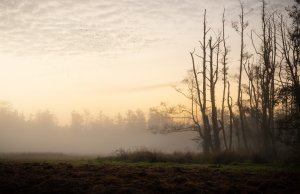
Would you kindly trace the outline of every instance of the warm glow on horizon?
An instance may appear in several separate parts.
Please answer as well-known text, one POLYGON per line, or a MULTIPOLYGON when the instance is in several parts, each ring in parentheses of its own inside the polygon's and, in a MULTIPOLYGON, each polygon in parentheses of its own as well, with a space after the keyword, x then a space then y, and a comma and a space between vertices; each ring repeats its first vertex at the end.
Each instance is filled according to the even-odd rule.
MULTIPOLYGON (((79 111, 88 110, 95 114, 100 111, 111 116, 125 112, 130 109, 141 109, 147 111, 150 107, 157 106, 162 101, 172 104, 185 103, 184 98, 171 87, 182 80, 191 66, 189 51, 198 46, 198 41, 201 37, 202 29, 202 16, 205 8, 208 13, 208 24, 217 31, 221 25, 222 10, 226 8, 227 29, 229 36, 228 43, 234 48, 238 43, 238 38, 231 26, 231 21, 237 18, 239 11, 239 2, 235 0, 225 1, 217 0, 213 1, 203 0, 173 2, 161 0, 149 1, 143 0, 103 1, 90 1, 47 0, 43 1, 33 0, 24 1, 20 0, 14 1, 5 0, 0 2, 0 36, 1 40, 0 51, 0 100, 9 102, 15 108, 27 116, 40 110, 49 110, 57 116, 60 123, 68 123, 73 110, 79 111)), ((245 5, 251 12, 247 17, 256 17, 260 11, 260 1, 246 0, 245 5)), ((283 8, 286 3, 277 0, 270 2, 271 6, 283 8)), ((236 62, 232 62, 229 67, 231 72, 235 72, 237 68, 236 62)), ((231 53, 230 61, 238 60, 236 53, 231 53)), ((254 26, 259 24, 249 23, 254 26)))

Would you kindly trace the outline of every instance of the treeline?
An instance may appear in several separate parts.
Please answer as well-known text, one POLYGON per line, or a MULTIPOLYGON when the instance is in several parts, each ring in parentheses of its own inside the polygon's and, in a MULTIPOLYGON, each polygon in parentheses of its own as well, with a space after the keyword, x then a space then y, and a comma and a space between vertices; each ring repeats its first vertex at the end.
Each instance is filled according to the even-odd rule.
POLYGON ((70 123, 63 125, 59 124, 55 115, 51 112, 47 110, 38 112, 29 116, 25 116, 6 103, 0 103, 0 152, 37 152, 41 153, 48 152, 63 153, 96 154, 113 154, 115 150, 121 149, 128 150, 133 150, 145 147, 151 150, 158 150, 163 152, 186 151, 197 151, 195 144, 189 140, 193 137, 193 133, 164 135, 160 134, 154 134, 147 129, 156 122, 163 123, 164 118, 159 115, 152 113, 151 116, 141 110, 129 111, 123 115, 119 114, 114 117, 109 117, 102 113, 94 115, 87 111, 79 112, 72 112, 70 115, 70 123))
POLYGON ((259 29, 248 29, 249 25, 244 5, 240 2, 240 13, 237 20, 232 22, 232 27, 236 32, 235 39, 239 39, 240 44, 239 55, 239 70, 237 75, 229 75, 229 57, 230 47, 228 41, 227 27, 225 26, 226 14, 225 9, 221 21, 221 26, 219 30, 212 30, 207 22, 205 9, 202 26, 202 38, 199 42, 199 47, 190 52, 192 68, 188 75, 176 89, 188 99, 190 105, 169 107, 164 104, 154 110, 172 121, 152 128, 152 130, 163 133, 186 131, 194 131, 196 135, 194 140, 202 147, 203 153, 217 153, 223 151, 250 153, 256 153, 268 158, 272 158, 287 150, 297 153, 300 153, 300 85, 299 81, 300 57, 300 1, 296 0, 294 5, 286 8, 288 16, 273 10, 268 10, 267 4, 262 0, 261 11, 259 29), (236 93, 236 98, 231 97, 236 93))
POLYGON ((34 128, 45 131, 49 130, 62 129, 76 131, 99 130, 103 130, 112 129, 138 131, 143 130, 147 130, 151 126, 156 126, 156 123, 165 123, 167 119, 164 118, 160 113, 156 112, 150 110, 149 114, 148 114, 141 110, 128 110, 124 115, 120 114, 120 113, 113 117, 109 117, 99 110, 99 113, 95 115, 91 114, 88 110, 80 112, 75 111, 71 112, 70 116, 70 120, 67 124, 63 125, 59 124, 56 115, 49 110, 39 111, 33 114, 26 118, 23 113, 16 110, 7 103, 2 102, 4 103, 0 103, 0 129, 2 130, 6 129, 7 130, 17 129, 34 128))

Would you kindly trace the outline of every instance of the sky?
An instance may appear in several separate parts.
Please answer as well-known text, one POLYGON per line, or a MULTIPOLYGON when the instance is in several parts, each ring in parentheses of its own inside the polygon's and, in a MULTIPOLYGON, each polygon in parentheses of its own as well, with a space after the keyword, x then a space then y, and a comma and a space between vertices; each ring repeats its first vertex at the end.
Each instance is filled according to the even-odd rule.
MULTIPOLYGON (((58 117, 58 121, 63 124, 69 121, 70 112, 74 110, 80 111, 88 110, 94 113, 101 111, 109 115, 124 113, 129 109, 138 109, 146 110, 150 107, 156 106, 163 101, 171 104, 184 103, 184 98, 174 90, 173 86, 177 84, 185 77, 187 72, 191 67, 189 52, 199 45, 197 41, 201 39, 203 11, 207 8, 207 19, 209 24, 216 33, 221 25, 221 18, 224 7, 226 11, 226 29, 228 33, 228 42, 231 46, 230 71, 235 72, 237 68, 238 52, 235 48, 238 44, 238 37, 230 26, 232 21, 237 20, 239 12, 239 1, 235 0, 128 0, 42 0, 0 0, 0 100, 11 103, 14 107, 26 115, 41 110, 49 109, 58 117)), ((245 0, 246 16, 250 21, 250 28, 259 27, 260 0, 245 0)), ((281 9, 290 4, 293 0, 274 0, 267 1, 270 9, 281 9)))

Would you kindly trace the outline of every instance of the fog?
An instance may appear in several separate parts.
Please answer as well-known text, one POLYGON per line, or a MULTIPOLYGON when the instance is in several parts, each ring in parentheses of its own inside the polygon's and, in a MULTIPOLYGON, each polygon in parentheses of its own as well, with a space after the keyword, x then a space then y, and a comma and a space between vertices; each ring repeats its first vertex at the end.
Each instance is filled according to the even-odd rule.
MULTIPOLYGON (((155 134, 150 129, 155 125, 165 127, 159 123, 166 121, 158 115, 152 115, 146 109, 163 101, 173 104, 190 103, 185 94, 169 86, 178 85, 188 75, 187 71, 192 68, 192 61, 188 52, 195 48, 195 53, 202 53, 198 40, 202 39, 203 11, 207 9, 208 27, 212 29, 208 36, 216 37, 221 26, 222 12, 226 9, 225 20, 227 43, 230 51, 228 56, 228 80, 232 83, 230 94, 235 104, 237 98, 238 86, 242 84, 243 101, 248 101, 248 95, 250 103, 244 102, 246 112, 245 119, 249 126, 246 134, 240 125, 242 119, 231 118, 222 124, 223 134, 219 136, 218 121, 221 114, 215 113, 208 121, 214 120, 214 139, 204 138, 208 143, 215 142, 215 147, 225 146, 215 150, 227 150, 226 137, 232 144, 232 151, 248 150, 247 137, 252 150, 263 150, 264 144, 268 145, 267 131, 263 125, 260 116, 265 108, 262 97, 264 78, 256 90, 256 110, 252 105, 252 86, 245 74, 246 68, 243 74, 242 83, 238 84, 237 76, 239 61, 240 45, 239 36, 231 25, 238 21, 240 10, 239 1, 185 1, 175 3, 171 1, 95 1, 61 1, 55 0, 39 1, 29 0, 27 1, 0 1, 0 15, 2 19, 0 55, 2 59, 0 77, 1 99, 14 103, 15 107, 0 102, 0 152, 53 152, 83 154, 112 154, 118 149, 133 150, 143 148, 165 152, 182 151, 197 151, 202 142, 195 143, 192 139, 200 135, 193 132, 180 132, 164 134, 155 134), (77 111, 87 107, 94 113, 87 111, 77 111), (70 121, 65 121, 66 115, 70 115, 70 121), (112 113, 123 112, 113 117, 112 113), (135 109, 140 107, 143 111, 135 109), (101 110, 110 115, 103 114, 101 110), (34 111, 40 109, 39 113, 34 111)), ((250 37, 250 31, 260 34, 261 1, 244 0, 245 21, 249 26, 245 33, 245 56, 255 52, 253 46, 260 48, 259 37, 253 41, 250 37)), ((204 102, 210 103, 209 96, 212 100, 207 112, 201 112, 202 115, 210 115, 221 103, 223 85, 220 78, 212 93, 205 96, 204 102)), ((274 9, 286 14, 285 9, 294 0, 278 1, 280 0, 267 1, 270 13, 275 13, 274 9)), ((273 104, 269 109, 273 111, 267 124, 274 118, 274 125, 278 115, 282 114, 273 104)), ((251 60, 254 65, 262 66, 261 62, 255 63, 261 56, 255 54, 251 60)), ((194 96, 189 87, 183 86, 183 91, 188 91, 188 95, 194 96)), ((294 138, 296 133, 290 129, 289 135, 294 138)), ((222 49, 218 50, 216 57, 222 56, 222 49)), ((271 140, 275 142, 275 135, 270 134, 271 140)), ((281 135, 290 142, 290 136, 281 135)), ((196 118, 198 113, 200 109, 195 107, 196 118)), ((233 104, 233 111, 237 111, 237 106, 233 104)), ((218 67, 214 75, 218 76, 218 67)), ((287 77, 287 82, 293 79, 287 77)), ((271 91, 268 95, 274 97, 271 91)), ((192 122, 190 128, 196 125, 192 122)), ((285 126, 280 130, 285 131, 285 126)), ((192 113, 194 107, 192 102, 192 113)))
POLYGON ((87 154, 108 155, 113 154, 117 149, 134 150, 144 148, 165 152, 183 151, 197 151, 197 144, 190 140, 196 135, 193 133, 183 133, 155 134, 148 130, 148 126, 152 124, 145 113, 139 110, 131 111, 130 109, 125 116, 119 114, 113 118, 108 117, 100 112, 98 115, 92 115, 87 111, 82 113, 73 111, 71 114, 71 120, 69 124, 64 126, 58 126, 56 116, 47 110, 32 114, 30 118, 26 119, 23 115, 7 104, 2 103, 0 107, 0 152, 9 153, 15 153, 24 152, 28 153, 37 152, 49 152, 73 154, 87 154))

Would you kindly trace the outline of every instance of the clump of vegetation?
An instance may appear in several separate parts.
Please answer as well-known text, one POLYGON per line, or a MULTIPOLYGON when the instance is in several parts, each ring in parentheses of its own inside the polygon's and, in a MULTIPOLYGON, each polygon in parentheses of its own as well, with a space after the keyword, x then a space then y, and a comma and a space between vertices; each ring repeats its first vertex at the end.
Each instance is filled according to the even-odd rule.
POLYGON ((242 154, 234 152, 222 152, 216 153, 206 154, 191 152, 178 152, 178 151, 171 153, 164 153, 160 151, 156 150, 150 150, 146 148, 142 148, 134 150, 126 150, 121 148, 116 150, 112 156, 104 157, 98 157, 97 160, 107 160, 127 162, 135 162, 164 163, 190 163, 190 164, 194 163, 198 163, 202 164, 207 163, 220 164, 243 163, 249 163, 247 162, 256 163, 265 163, 268 161, 258 155, 254 154, 242 154))

